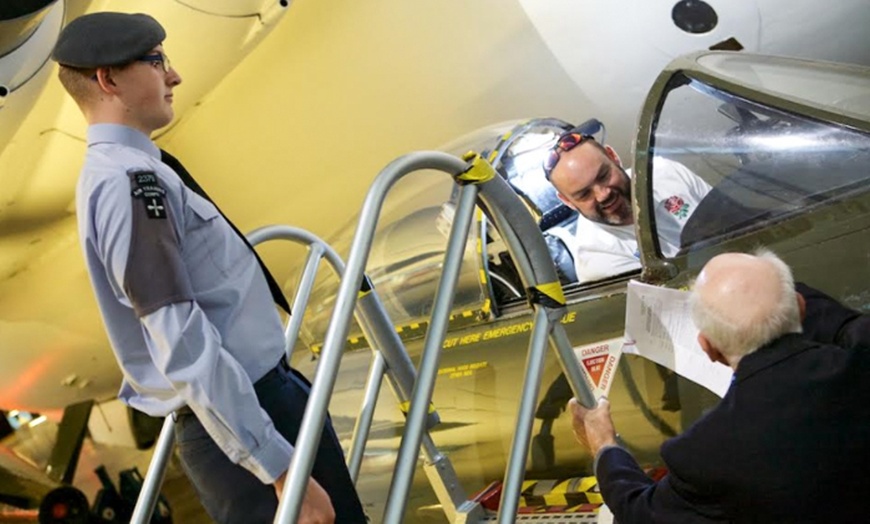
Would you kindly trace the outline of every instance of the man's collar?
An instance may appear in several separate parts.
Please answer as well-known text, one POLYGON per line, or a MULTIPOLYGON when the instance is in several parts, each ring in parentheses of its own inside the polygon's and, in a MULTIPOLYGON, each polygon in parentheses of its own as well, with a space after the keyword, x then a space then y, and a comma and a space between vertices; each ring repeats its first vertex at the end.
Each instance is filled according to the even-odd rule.
POLYGON ((87 131, 87 142, 89 146, 101 143, 115 143, 138 149, 155 158, 160 159, 160 150, 149 137, 143 133, 133 128, 118 124, 113 124, 103 123, 90 125, 87 131))
POLYGON ((576 211, 578 218, 578 223, 585 223, 592 227, 596 227, 603 230, 611 233, 619 231, 630 231, 634 234, 634 224, 615 225, 604 222, 595 221, 588 218, 578 211, 576 211))
POLYGON ((766 345, 740 359, 735 376, 735 381, 739 382, 764 369, 818 345, 798 333, 789 333, 778 338, 766 345))

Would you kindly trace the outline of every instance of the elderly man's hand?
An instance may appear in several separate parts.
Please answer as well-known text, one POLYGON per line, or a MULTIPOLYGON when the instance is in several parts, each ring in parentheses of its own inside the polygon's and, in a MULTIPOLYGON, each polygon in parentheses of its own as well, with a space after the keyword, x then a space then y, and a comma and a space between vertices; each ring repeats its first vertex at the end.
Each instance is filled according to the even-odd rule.
POLYGON ((579 442, 588 448, 594 457, 602 447, 609 445, 617 445, 616 434, 610 413, 610 405, 606 398, 602 397, 598 402, 597 408, 589 409, 584 407, 574 399, 569 400, 568 407, 573 416, 572 423, 575 436, 579 442))

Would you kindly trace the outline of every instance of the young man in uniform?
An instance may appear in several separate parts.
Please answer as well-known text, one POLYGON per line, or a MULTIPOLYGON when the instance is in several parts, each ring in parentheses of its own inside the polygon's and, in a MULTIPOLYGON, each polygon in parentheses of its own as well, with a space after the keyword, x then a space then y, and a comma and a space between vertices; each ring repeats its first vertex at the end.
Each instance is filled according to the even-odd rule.
MULTIPOLYGON (((272 299, 287 305, 278 287, 245 239, 222 215, 177 160, 161 150, 148 138, 153 131, 169 124, 173 117, 173 91, 181 82, 162 45, 166 31, 149 15, 102 12, 78 17, 62 30, 52 57, 60 64, 59 78, 88 121, 87 153, 76 191, 79 232, 90 276, 111 343, 125 378, 119 396, 126 404, 156 417, 177 412, 176 435, 182 462, 207 511, 217 522, 248 524, 273 520, 305 406, 310 385, 285 363, 282 325, 272 299)), ((361 505, 348 474, 336 435, 327 423, 305 496, 299 522, 366 522, 361 505)))

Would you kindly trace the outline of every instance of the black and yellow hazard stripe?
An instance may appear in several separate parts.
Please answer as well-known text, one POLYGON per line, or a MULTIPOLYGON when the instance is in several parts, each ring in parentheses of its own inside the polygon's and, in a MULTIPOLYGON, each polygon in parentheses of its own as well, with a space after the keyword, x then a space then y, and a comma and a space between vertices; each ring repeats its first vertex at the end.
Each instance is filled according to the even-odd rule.
POLYGON ((513 133, 513 128, 504 133, 500 138, 493 149, 489 154, 487 160, 491 165, 495 162, 499 155, 501 151, 502 146, 512 137, 513 133))
POLYGON ((364 297, 369 294, 373 290, 373 286, 371 281, 367 275, 363 275, 357 298, 360 299, 364 297))
MULTIPOLYGON (((396 326, 395 329, 401 341, 405 341, 420 338, 427 333, 429 322, 415 322, 396 326)), ((348 336, 344 350, 351 351, 370 348, 367 338, 361 334, 357 336, 348 336)), ((323 347, 323 343, 320 343, 311 345, 311 351, 316 354, 319 354, 323 347)))
MULTIPOLYGON (((491 313, 491 304, 489 298, 478 308, 457 311, 448 317, 448 330, 460 329, 477 324, 489 318, 491 313)), ((421 321, 395 325, 394 327, 399 337, 403 342, 424 337, 429 327, 429 321, 421 321)), ((366 337, 361 334, 357 336, 351 336, 347 338, 345 350, 350 351, 368 348, 370 347, 366 337)), ((323 342, 311 345, 311 351, 318 355, 322 349, 323 342)))
POLYGON ((461 185, 466 184, 480 184, 488 181, 492 179, 496 176, 496 172, 492 165, 483 158, 477 153, 473 151, 469 151, 461 157, 464 161, 468 162, 469 166, 466 170, 454 176, 456 183, 461 185))
POLYGON ((561 480, 537 480, 525 481, 522 486, 520 502, 520 507, 579 507, 590 504, 603 504, 603 499, 599 490, 597 480, 593 475, 589 477, 578 477, 561 480))
MULTIPOLYGON (((402 413, 406 416, 408 415, 410 408, 410 401, 406 401, 399 403, 399 408, 402 413)), ((434 404, 430 402, 428 412, 430 414, 436 411, 434 404)))
POLYGON ((527 290, 529 299, 534 304, 539 304, 545 307, 554 308, 565 307, 566 301, 560 281, 553 281, 555 282, 546 283, 531 287, 527 290))

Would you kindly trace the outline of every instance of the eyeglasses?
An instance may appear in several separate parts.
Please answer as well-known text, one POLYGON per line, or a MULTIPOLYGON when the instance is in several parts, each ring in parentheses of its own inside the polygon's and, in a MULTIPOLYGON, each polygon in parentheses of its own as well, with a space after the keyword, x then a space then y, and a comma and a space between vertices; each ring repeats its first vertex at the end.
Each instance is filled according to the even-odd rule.
MULTIPOLYGON (((156 52, 151 54, 145 55, 133 61, 136 62, 146 62, 152 64, 154 68, 158 65, 163 69, 164 73, 168 73, 171 68, 171 65, 168 56, 160 52, 156 52)), ((91 80, 95 81, 99 80, 96 72, 91 76, 91 80)))
POLYGON ((165 73, 168 73, 171 67, 170 62, 168 56, 160 52, 156 52, 151 54, 145 55, 137 59, 137 61, 146 62, 153 64, 159 64, 162 68, 165 73))
POLYGON ((584 134, 571 130, 561 135, 549 152, 543 163, 543 167, 546 178, 549 180, 553 170, 559 162, 562 152, 568 152, 582 143, 587 140, 594 140, 593 136, 584 134))

